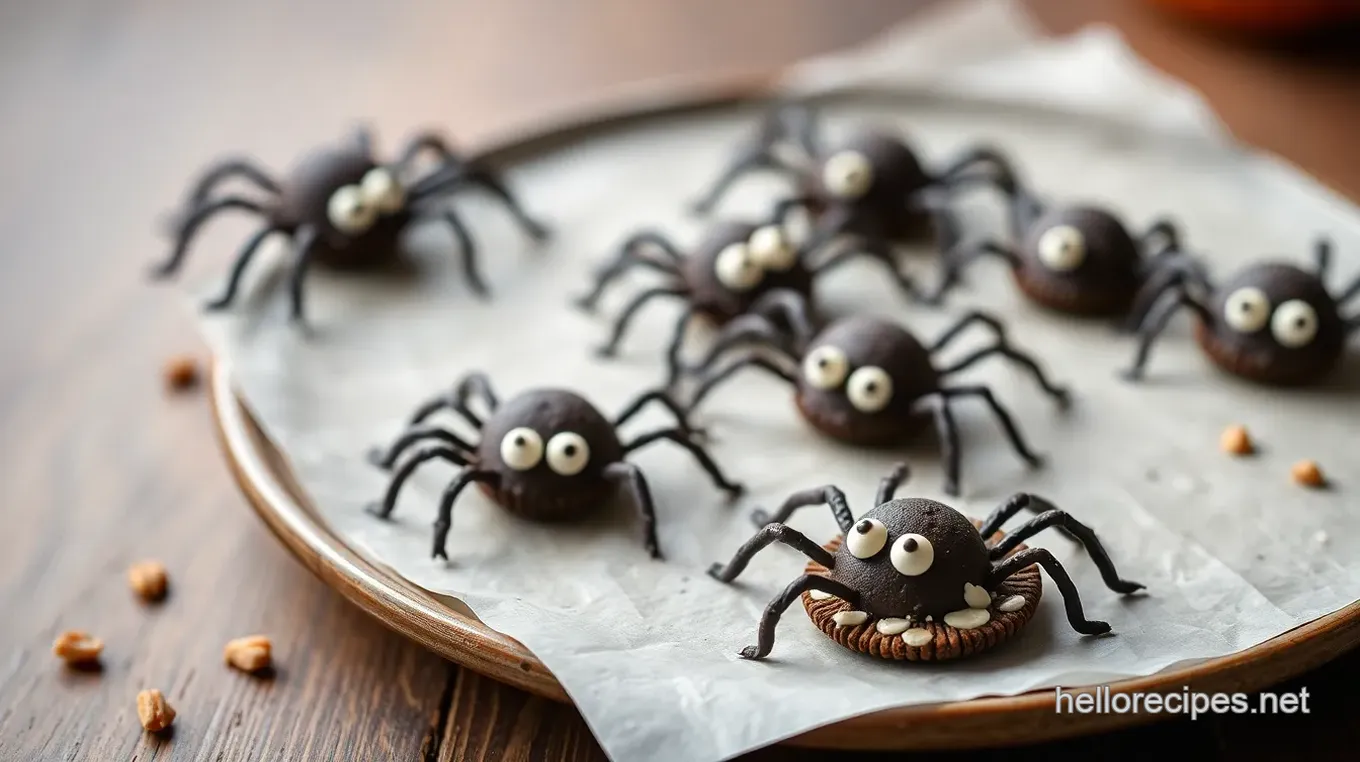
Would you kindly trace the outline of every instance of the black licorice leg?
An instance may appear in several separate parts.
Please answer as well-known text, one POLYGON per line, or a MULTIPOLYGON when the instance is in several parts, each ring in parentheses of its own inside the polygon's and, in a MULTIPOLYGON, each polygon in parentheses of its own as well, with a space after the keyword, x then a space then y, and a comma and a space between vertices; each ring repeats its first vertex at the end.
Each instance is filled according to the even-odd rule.
POLYGON ((950 365, 939 370, 939 375, 943 378, 963 370, 980 361, 994 355, 1000 355, 1008 359, 1026 369, 1045 393, 1056 401, 1059 407, 1064 409, 1070 406, 1070 393, 1068 389, 1053 384, 1035 360, 1023 353, 1008 346, 1003 339, 999 339, 995 344, 978 350, 950 365))
POLYGON ((1122 324, 1123 330, 1127 332, 1137 331, 1147 319, 1152 310, 1169 291, 1185 289, 1188 274, 1180 268, 1172 265, 1166 265, 1152 271, 1135 295, 1128 314, 1122 324))
POLYGON ((290 319, 295 323, 304 323, 305 299, 305 279, 317 251, 318 234, 315 228, 303 225, 298 231, 294 241, 295 260, 289 276, 289 285, 291 305, 290 319))
POLYGON ((914 402, 912 408, 914 413, 929 412, 932 416, 944 464, 945 477, 942 491, 951 496, 958 496, 961 471, 961 457, 958 430, 949 401, 941 391, 925 396, 914 402))
POLYGON ((665 353, 667 373, 665 383, 667 388, 674 387, 681 374, 680 353, 689 330, 695 319, 700 313, 699 309, 691 305, 683 310, 672 331, 672 335, 665 353))
POLYGON ((412 427, 403 432, 386 450, 377 447, 369 454, 370 462, 384 469, 390 469, 405 450, 420 442, 431 440, 439 440, 464 453, 476 452, 476 448, 452 432, 435 425, 421 424, 412 427))
POLYGON ((1020 257, 1013 249, 994 241, 985 240, 961 249, 956 248, 946 251, 942 259, 942 278, 933 291, 924 297, 929 304, 941 304, 945 296, 962 282, 962 273, 969 267, 984 257, 994 257, 1003 261, 1013 272, 1023 266, 1020 257))
POLYGON ((736 181, 746 174, 757 170, 778 172, 789 175, 797 173, 797 169, 782 163, 773 150, 776 144, 791 136, 800 144, 800 148, 812 156, 816 154, 815 119, 803 104, 786 104, 774 108, 763 117, 755 135, 748 137, 707 192, 691 204, 691 212, 701 215, 708 215, 736 181))
POLYGON ((156 278, 166 278, 175 273, 183 263, 190 245, 203 224, 220 212, 232 209, 238 209, 258 214, 264 214, 263 206, 254 201, 240 196, 227 196, 195 208, 177 229, 175 245, 171 255, 167 260, 153 269, 151 275, 156 278))
POLYGON ((480 394, 488 407, 489 411, 494 412, 498 405, 498 401, 485 374, 474 371, 459 381, 452 393, 440 394, 421 404, 407 421, 408 427, 416 426, 434 414, 444 409, 450 409, 462 417, 476 430, 481 430, 483 423, 482 419, 470 410, 468 403, 472 394, 480 394))
POLYGON ((1330 273, 1333 250, 1333 244, 1329 238, 1319 238, 1314 245, 1314 269, 1316 277, 1325 283, 1330 273))
POLYGON ((1344 306, 1357 296, 1360 296, 1360 277, 1357 277, 1352 283, 1347 286, 1335 300, 1338 306, 1344 306))
POLYGON ((380 518, 387 519, 395 508, 398 496, 402 487, 412 474, 423 464, 431 460, 441 459, 460 467, 469 465, 467 458, 461 453, 445 445, 435 445, 423 448, 408 458, 392 476, 381 502, 372 503, 365 507, 366 511, 380 518))
POLYGON ((1124 371, 1122 375, 1126 380, 1135 381, 1142 378, 1154 342, 1166 327, 1177 310, 1183 307, 1193 310, 1200 320, 1206 325, 1211 323, 1211 317, 1206 308, 1181 291, 1175 292, 1175 298, 1161 303, 1160 308, 1149 313, 1148 317, 1138 329, 1140 341, 1133 365, 1124 371))
POLYGON ((644 291, 635 297, 632 302, 627 305, 616 320, 608 341, 596 350, 596 355, 600 357, 612 357, 616 355, 618 345, 622 340, 632 320, 641 308, 654 299, 660 297, 686 298, 689 294, 688 289, 673 287, 658 287, 644 291))
POLYGON ((212 311, 224 309, 234 301, 244 274, 251 260, 263 242, 272 234, 284 232, 281 228, 269 225, 254 233, 241 248, 232 267, 225 289, 219 297, 205 304, 205 309, 212 311))
POLYGON ((895 465, 892 471, 880 480, 879 487, 875 497, 875 507, 894 500, 897 489, 910 478, 910 470, 907 463, 903 462, 895 465))
POLYGON ((1013 177, 1014 173, 1009 159, 997 148, 983 145, 974 147, 965 151, 952 160, 937 176, 941 182, 947 182, 958 177, 963 173, 980 165, 988 165, 995 168, 1003 177, 1013 177))
POLYGON ((1013 449, 1030 467, 1040 467, 1044 459, 1030 449, 1009 412, 996 398, 991 389, 985 386, 974 385, 944 388, 939 391, 949 402, 961 397, 978 397, 982 399, 996 418, 1013 449))
MULTIPOLYGON (((1050 507, 1046 502, 1027 493, 1016 493, 996 508, 979 529, 979 534, 991 550, 990 539, 1011 518, 1021 510, 1029 510, 1037 513, 1050 507)), ((1072 541, 1080 543, 1081 539, 1065 528, 1059 526, 1058 531, 1072 541)), ((994 560, 999 556, 993 555, 994 560)))
POLYGON ((1165 218, 1161 218, 1154 221, 1139 238, 1145 253, 1149 252, 1154 256, 1171 251, 1180 250, 1180 237, 1178 229, 1172 221, 1165 218), (1152 245, 1160 240, 1160 245, 1153 251, 1152 245))
POLYGON ((398 155, 397 166, 400 171, 409 170, 422 153, 433 153, 441 165, 441 169, 448 168, 465 168, 467 164, 448 144, 444 137, 432 131, 423 131, 415 134, 410 137, 398 155))
POLYGON ((280 186, 252 160, 244 158, 229 158, 220 161, 209 167, 195 184, 185 207, 190 210, 199 208, 219 184, 232 177, 239 177, 248 181, 262 190, 272 194, 279 194, 280 186))
POLYGON ((805 346, 815 335, 816 324, 811 305, 807 297, 791 289, 782 288, 769 291, 756 300, 751 306, 747 313, 761 316, 771 320, 780 316, 793 332, 793 341, 796 346, 805 346))
POLYGON ((980 324, 989 329, 999 341, 1005 342, 1007 338, 1005 325, 997 318, 984 312, 974 310, 962 316, 936 338, 934 342, 928 347, 928 352, 933 354, 944 349, 966 330, 976 324, 980 324))
POLYGON ((771 514, 761 509, 754 509, 751 515, 752 523, 758 527, 774 524, 785 524, 795 511, 800 508, 823 504, 827 505, 842 532, 849 532, 854 523, 854 516, 842 491, 830 484, 797 492, 789 496, 775 513, 771 514))
POLYGON ((433 537, 432 558, 447 560, 446 545, 447 534, 451 525, 451 512, 458 495, 470 484, 476 482, 487 484, 494 489, 499 486, 500 478, 495 472, 467 469, 462 472, 446 489, 441 499, 437 518, 433 526, 433 537))
POLYGON ((688 368, 689 372, 702 374, 707 372, 717 360, 731 350, 747 342, 752 342, 759 346, 768 347, 780 352, 792 360, 785 343, 785 339, 773 324, 763 316, 748 313, 734 319, 724 326, 703 359, 698 363, 688 368))
POLYGON ((831 256, 814 270, 814 275, 819 276, 858 257, 866 257, 883 265, 889 272, 900 290, 914 300, 929 304, 930 298, 899 265, 893 254, 891 245, 887 241, 879 239, 862 239, 859 246, 850 247, 831 256))
POLYGON ((835 563, 834 555, 800 532, 782 523, 767 522, 737 550, 732 559, 727 563, 713 563, 707 571, 708 575, 721 582, 730 583, 746 568, 752 558, 763 549, 777 542, 793 548, 828 569, 833 568, 835 563))
POLYGON ((761 618, 758 633, 758 645, 745 647, 740 653, 741 657, 747 659, 761 659, 768 655, 773 646, 775 629, 780 618, 784 611, 805 592, 816 590, 827 593, 847 602, 853 607, 858 606, 860 598, 857 592, 843 584, 822 576, 807 574, 797 579, 768 604, 761 618))
POLYGON ((743 368, 752 367, 763 370, 787 382, 792 386, 797 387, 797 379, 789 372, 780 368, 765 358, 754 355, 748 355, 733 362, 721 371, 705 379, 694 393, 685 409, 687 417, 692 416, 695 409, 717 386, 743 368))
POLYGON ((1037 563, 1045 570, 1054 581, 1062 595, 1068 620, 1073 629, 1084 635, 1099 635, 1110 631, 1110 625, 1102 621, 1087 620, 1084 615, 1078 591, 1067 572, 1048 550, 1041 548, 1031 548, 1020 552, 995 565, 990 573, 986 587, 991 590, 1008 578, 1027 567, 1037 563))
POLYGON ((708 453, 699 445, 694 442, 681 429, 664 429, 644 434, 624 445, 624 454, 630 453, 658 441, 669 441, 689 451, 718 488, 733 498, 744 492, 744 486, 728 480, 708 453))
POLYGON ((993 560, 1005 557, 1021 543, 1048 528, 1060 527, 1068 530, 1085 548, 1100 572, 1103 581, 1109 589, 1122 594, 1129 594, 1145 588, 1143 584, 1121 578, 1107 552, 1099 540, 1094 531, 1065 512, 1040 499, 1032 498, 1033 508, 1041 510, 1040 514, 1008 534, 990 550, 990 556, 993 560))
POLYGON ((595 308, 608 286, 632 267, 645 267, 676 278, 680 277, 679 267, 683 257, 671 241, 659 231, 645 230, 631 236, 622 243, 611 261, 598 271, 591 291, 575 300, 575 304, 580 308, 589 311, 595 308), (666 255, 669 261, 663 262, 650 258, 639 251, 646 245, 654 246, 666 255))
POLYGON ((471 288, 477 295, 485 297, 489 294, 489 290, 480 273, 477 257, 477 251, 473 240, 466 226, 454 210, 445 208, 442 212, 441 217, 448 225, 460 250, 462 266, 464 271, 464 275, 471 288))
POLYGON ((617 429, 636 416, 647 404, 656 403, 661 405, 673 415, 681 431, 691 436, 696 433, 687 420, 685 412, 681 407, 664 389, 654 389, 641 394, 632 401, 615 419, 613 424, 617 429))
POLYGON ((611 464, 604 469, 604 475, 607 480, 629 489, 641 524, 644 548, 653 559, 662 559, 657 536, 655 506, 648 486, 640 469, 632 464, 620 462, 611 464))
POLYGON ((499 176, 486 167, 473 166, 468 176, 468 182, 484 189, 500 200, 525 232, 536 241, 545 241, 552 233, 547 226, 529 215, 499 176))

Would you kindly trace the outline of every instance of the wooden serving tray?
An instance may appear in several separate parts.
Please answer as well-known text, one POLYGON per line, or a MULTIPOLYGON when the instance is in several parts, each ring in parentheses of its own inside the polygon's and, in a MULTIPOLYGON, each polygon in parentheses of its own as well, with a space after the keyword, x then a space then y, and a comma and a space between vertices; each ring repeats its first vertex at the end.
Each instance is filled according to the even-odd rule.
MULTIPOLYGON (((385 625, 461 665, 540 696, 568 703, 570 698, 546 667, 520 643, 485 626, 462 602, 415 587, 384 566, 360 555, 327 526, 293 479, 286 458, 273 447, 234 392, 229 368, 219 362, 212 369, 210 393, 220 441, 237 481, 254 509, 285 546, 321 579, 385 625)), ((1091 733, 1156 720, 1164 714, 1056 714, 1052 689, 1019 695, 886 710, 825 726, 788 740, 788 744, 815 748, 902 750, 991 747, 1024 744, 1091 733)), ((1360 606, 1359 602, 1240 653, 1110 685, 1110 693, 1248 692, 1264 688, 1314 668, 1360 644, 1360 606)), ((693 87, 659 100, 653 94, 603 115, 599 113, 504 142, 482 154, 500 164, 523 155, 544 150, 596 131, 767 98, 761 87, 706 87, 693 96, 693 87)))

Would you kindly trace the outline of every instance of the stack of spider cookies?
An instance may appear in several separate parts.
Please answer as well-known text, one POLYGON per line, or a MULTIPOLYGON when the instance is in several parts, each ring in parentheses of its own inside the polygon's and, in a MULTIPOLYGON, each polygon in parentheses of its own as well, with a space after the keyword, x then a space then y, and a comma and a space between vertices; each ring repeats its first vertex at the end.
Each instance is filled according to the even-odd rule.
MULTIPOLYGON (((1197 319, 1196 339, 1212 362, 1229 372, 1264 384, 1305 384, 1321 379, 1337 365, 1360 317, 1343 317, 1344 304, 1360 294, 1360 279, 1334 296, 1326 285, 1330 246, 1319 241, 1313 271, 1278 262, 1257 263, 1216 286, 1173 223, 1159 219, 1138 233, 1116 215, 1095 205, 1050 202, 1028 188, 1000 150, 978 146, 939 169, 924 166, 900 136, 876 128, 853 131, 833 145, 822 144, 814 111, 802 103, 772 109, 693 211, 709 216, 729 187, 751 170, 776 170, 792 177, 794 194, 774 199, 763 219, 713 221, 697 243, 678 246, 660 229, 639 230, 602 267, 577 306, 591 311, 623 274, 637 267, 662 273, 663 284, 636 294, 618 315, 598 355, 612 357, 643 307, 657 299, 679 300, 685 308, 664 348, 664 379, 610 417, 575 390, 530 388, 503 400, 483 371, 470 372, 412 412, 394 441, 371 452, 371 462, 392 474, 386 491, 369 508, 377 519, 390 518, 404 485, 423 464, 442 460, 460 469, 435 504, 431 555, 444 558, 458 498, 473 483, 505 510, 526 520, 549 522, 580 520, 621 491, 634 504, 643 547, 661 562, 655 503, 665 504, 629 455, 662 441, 686 450, 721 491, 735 497, 743 488, 713 460, 692 420, 700 406, 742 370, 759 371, 791 392, 795 409, 815 434, 863 448, 895 447, 930 425, 938 435, 946 495, 960 494, 960 457, 966 442, 955 419, 956 405, 978 403, 991 413, 1001 438, 1028 467, 1043 465, 1013 416, 988 386, 966 381, 966 370, 991 357, 1015 364, 1060 411, 1069 404, 1069 391, 1051 379, 1039 360, 1013 341, 1000 317, 969 311, 936 336, 920 337, 904 324, 866 313, 826 319, 815 295, 819 277, 858 257, 880 263, 907 300, 934 308, 961 286, 965 269, 988 257, 1005 265, 1024 297, 1054 312, 1116 322, 1130 337, 1133 360, 1126 377, 1140 379, 1155 341, 1177 309, 1189 308, 1197 319), (1008 211, 1009 238, 965 240, 953 200, 973 188, 1000 195, 1008 211), (933 241, 941 270, 933 283, 920 283, 898 267, 897 248, 933 241), (716 326, 698 363, 681 362, 681 343, 695 320, 716 326), (626 436, 619 430, 650 405, 665 409, 674 424, 626 436), (988 344, 959 359, 941 363, 937 355, 970 329, 988 334, 988 344), (480 435, 476 441, 430 422, 440 412, 452 413, 480 435)), ((775 512, 753 511, 754 535, 708 573, 722 583, 734 582, 759 550, 778 542, 805 554, 811 563, 768 606, 743 657, 759 659, 771 653, 777 622, 798 599, 819 629, 847 648, 890 659, 941 660, 977 654, 1016 634, 1032 617, 1042 594, 1041 567, 1059 588, 1071 628, 1089 636, 1111 631, 1109 623, 1087 619, 1073 580, 1049 551, 1023 545, 1038 532, 1054 528, 1086 549, 1109 590, 1126 596, 1144 587, 1120 576, 1094 531, 1040 496, 1020 492, 978 520, 938 501, 896 497, 910 470, 903 463, 882 478, 873 505, 857 517, 838 488, 820 487, 792 494, 775 512), (797 508, 828 505, 841 534, 822 543, 785 524, 797 508), (1028 519, 1006 532, 1003 525, 1022 512, 1028 519)), ((502 200, 530 236, 543 239, 548 229, 526 213, 493 170, 458 156, 433 135, 417 136, 392 164, 378 162, 363 135, 349 146, 315 154, 280 183, 248 163, 217 166, 193 192, 163 275, 176 271, 201 223, 222 209, 245 209, 262 216, 262 225, 243 247, 215 309, 231 305, 250 259, 266 236, 290 236, 295 257, 289 282, 293 317, 304 321, 306 276, 311 266, 379 267, 394 257, 401 232, 417 218, 436 215, 455 234, 469 285, 484 292, 472 237, 458 215, 430 201, 463 188, 481 188, 502 200), (263 190, 269 202, 212 194, 214 184, 228 176, 243 176, 263 190), (428 152, 438 168, 412 178, 415 159, 428 152)))

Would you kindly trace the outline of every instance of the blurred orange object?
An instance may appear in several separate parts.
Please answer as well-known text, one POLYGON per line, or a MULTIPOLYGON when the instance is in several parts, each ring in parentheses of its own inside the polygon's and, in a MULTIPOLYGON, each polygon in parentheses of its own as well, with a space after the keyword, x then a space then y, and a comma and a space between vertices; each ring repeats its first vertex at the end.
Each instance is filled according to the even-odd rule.
POLYGON ((1347 22, 1360 19, 1360 0, 1146 0, 1152 4, 1215 26, 1234 28, 1269 34, 1288 34, 1317 29, 1339 22, 1347 22))

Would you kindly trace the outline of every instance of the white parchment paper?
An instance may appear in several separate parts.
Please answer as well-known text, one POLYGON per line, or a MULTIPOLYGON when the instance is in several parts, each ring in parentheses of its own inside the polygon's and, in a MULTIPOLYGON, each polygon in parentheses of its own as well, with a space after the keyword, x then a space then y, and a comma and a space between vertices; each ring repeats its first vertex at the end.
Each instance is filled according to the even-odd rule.
MULTIPOLYGON (((1038 491, 1097 529, 1124 576, 1147 583, 1148 595, 1122 599, 1104 588, 1091 561, 1056 533, 1034 539, 1066 563, 1091 617, 1112 622, 1114 635, 1084 640, 1068 627, 1051 580, 1039 611, 1021 637, 981 657, 948 664, 889 664, 846 651, 816 631, 796 603, 781 622, 774 651, 765 662, 740 661, 767 601, 800 572, 805 560, 786 547, 769 548, 729 587, 703 575, 751 535, 750 509, 775 505, 793 490, 830 483, 843 487, 857 512, 868 508, 878 480, 900 456, 911 460, 916 476, 901 492, 941 499, 938 457, 927 445, 893 453, 869 453, 821 440, 795 418, 786 389, 760 375, 740 377, 709 400, 698 422, 711 428, 713 455, 751 493, 729 506, 684 451, 660 445, 637 454, 657 500, 664 564, 647 559, 626 504, 582 525, 550 528, 512 520, 473 489, 455 507, 447 565, 429 560, 430 522, 451 468, 431 464, 410 481, 391 523, 378 522, 360 509, 382 494, 387 478, 363 459, 368 448, 391 440, 414 405, 474 369, 490 373, 502 398, 544 384, 578 389, 610 415, 663 377, 660 349, 679 305, 657 306, 639 319, 616 361, 597 361, 590 351, 607 336, 608 319, 648 278, 641 274, 621 282, 593 318, 569 307, 595 265, 637 227, 657 227, 685 246, 702 228, 682 207, 709 183, 759 112, 736 108, 601 133, 515 165, 508 175, 529 208, 553 223, 557 238, 541 248, 526 243, 499 208, 473 197, 457 200, 481 245, 491 301, 475 299, 461 276, 446 232, 433 225, 412 236, 419 271, 406 278, 364 278, 315 272, 310 282, 312 335, 290 329, 279 271, 262 266, 235 312, 203 318, 203 326, 253 411, 327 521, 362 551, 430 590, 459 597, 491 626, 525 643, 560 679, 612 759, 712 762, 851 716, 884 708, 1115 680, 1244 649, 1352 602, 1360 589, 1360 521, 1355 498, 1355 363, 1320 389, 1284 394, 1224 378, 1197 353, 1183 317, 1168 330, 1140 387, 1116 378, 1135 348, 1105 326, 1041 313, 1019 298, 1000 268, 980 264, 948 309, 933 311, 907 304, 868 263, 827 276, 819 290, 830 311, 866 310, 895 317, 930 338, 972 305, 1004 315, 1016 344, 1033 352, 1077 396, 1074 410, 1060 415, 1025 376, 1002 363, 980 366, 969 377, 991 385, 1049 464, 1032 472, 1013 456, 982 408, 962 410, 965 496, 945 501, 978 518, 1015 490, 1038 491), (1218 433, 1234 422, 1248 425, 1262 446, 1255 458, 1234 460, 1218 452, 1218 433), (1332 491, 1308 492, 1289 483, 1289 465, 1315 457, 1337 483, 1332 491)), ((983 139, 1006 147, 1030 181, 1058 197, 1108 203, 1137 227, 1164 213, 1173 213, 1220 274, 1266 255, 1307 262, 1315 234, 1326 231, 1337 242, 1336 284, 1360 273, 1360 219, 1354 210, 1285 165, 1231 146, 1196 97, 1151 75, 1109 32, 1040 45, 1008 4, 982 3, 852 54, 814 62, 793 72, 791 86, 816 89, 866 79, 904 82, 900 99, 841 103, 826 114, 829 133, 866 118, 898 124, 933 164, 983 139)), ((734 189, 723 210, 734 215, 761 213, 785 187, 774 178, 753 178, 734 189)), ((829 511, 811 507, 790 522, 816 539, 835 534, 829 511)), ((980 234, 1000 221, 982 197, 973 211, 980 234)), ((627 427, 637 433, 669 422, 650 413, 627 427)), ((200 282, 195 300, 217 289, 215 275, 200 282)), ((924 251, 907 266, 931 273, 924 251)))

